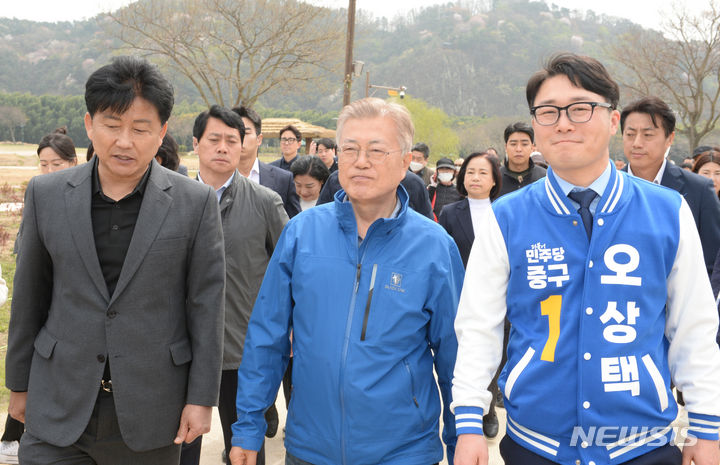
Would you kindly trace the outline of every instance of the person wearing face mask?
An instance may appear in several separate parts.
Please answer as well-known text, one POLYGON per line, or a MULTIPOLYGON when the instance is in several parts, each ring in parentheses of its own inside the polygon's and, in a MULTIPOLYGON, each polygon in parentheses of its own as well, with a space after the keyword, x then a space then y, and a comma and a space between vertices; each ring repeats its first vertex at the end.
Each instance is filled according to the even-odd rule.
POLYGON ((452 160, 448 158, 441 158, 437 163, 435 176, 436 180, 436 184, 428 186, 429 195, 433 211, 436 221, 444 206, 462 199, 462 197, 455 187, 453 182, 455 178, 455 166, 452 160))
POLYGON ((410 171, 422 178, 426 186, 432 185, 434 172, 427 164, 429 157, 429 147, 424 143, 421 142, 414 145, 412 149, 412 157, 409 168, 410 171))

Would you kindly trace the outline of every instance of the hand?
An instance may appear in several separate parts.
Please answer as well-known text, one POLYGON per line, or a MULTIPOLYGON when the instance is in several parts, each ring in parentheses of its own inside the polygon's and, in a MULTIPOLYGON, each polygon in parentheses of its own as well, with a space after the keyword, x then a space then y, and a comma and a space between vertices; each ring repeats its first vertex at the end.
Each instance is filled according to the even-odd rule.
POLYGON ((683 458, 682 465, 691 465, 692 462, 696 465, 717 465, 720 461, 720 442, 717 440, 697 439, 696 443, 692 445, 685 445, 682 452, 683 458))
POLYGON ((232 465, 256 465, 257 457, 257 451, 249 450, 242 449, 241 447, 232 447, 230 453, 229 458, 232 465))
POLYGON ((457 444, 455 449, 454 460, 454 465, 488 465, 488 450, 486 441, 483 435, 475 434, 461 434, 458 438, 457 444))
POLYGON ((210 431, 212 412, 212 407, 189 404, 186 404, 181 414, 180 425, 174 443, 179 445, 183 442, 190 443, 199 436, 210 431))
POLYGON ((25 414, 27 399, 27 392, 11 392, 10 395, 8 410, 8 414, 13 418, 21 422, 25 423, 25 414))

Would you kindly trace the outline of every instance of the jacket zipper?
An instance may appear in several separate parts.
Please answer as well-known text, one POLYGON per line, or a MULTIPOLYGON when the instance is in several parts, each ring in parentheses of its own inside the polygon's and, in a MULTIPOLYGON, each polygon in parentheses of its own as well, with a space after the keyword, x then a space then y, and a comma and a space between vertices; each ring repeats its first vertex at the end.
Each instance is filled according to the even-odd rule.
POLYGON ((365 341, 366 335, 367 325, 370 311, 373 294, 376 275, 377 269, 377 264, 373 264, 371 279, 368 296, 365 308, 364 318, 363 323, 361 335, 361 341, 365 341))
POLYGON ((342 463, 346 465, 345 423, 344 381, 345 367, 349 342, 357 295, 361 274, 362 260, 364 257, 364 252, 356 266, 356 273, 354 287, 349 311, 346 326, 345 336, 342 350, 341 369, 339 379, 339 384, 341 411, 341 443, 342 463))
POLYGON ((412 399, 416 407, 419 408, 419 404, 416 398, 415 392, 414 379, 408 362, 407 359, 403 359, 403 362, 408 373, 410 379, 411 385, 411 391, 412 399))

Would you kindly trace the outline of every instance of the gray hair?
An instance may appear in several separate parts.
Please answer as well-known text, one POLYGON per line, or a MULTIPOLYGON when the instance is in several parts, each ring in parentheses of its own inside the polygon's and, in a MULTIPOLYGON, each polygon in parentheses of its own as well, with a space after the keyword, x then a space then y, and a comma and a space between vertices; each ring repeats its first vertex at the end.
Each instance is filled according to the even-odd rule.
POLYGON ((359 119, 383 117, 389 117, 393 122, 398 132, 398 141, 403 153, 410 153, 414 136, 414 127, 410 113, 404 106, 395 103, 391 103, 379 98, 364 98, 353 102, 343 108, 339 115, 337 124, 336 139, 339 147, 341 141, 340 140, 344 124, 350 119, 359 119))

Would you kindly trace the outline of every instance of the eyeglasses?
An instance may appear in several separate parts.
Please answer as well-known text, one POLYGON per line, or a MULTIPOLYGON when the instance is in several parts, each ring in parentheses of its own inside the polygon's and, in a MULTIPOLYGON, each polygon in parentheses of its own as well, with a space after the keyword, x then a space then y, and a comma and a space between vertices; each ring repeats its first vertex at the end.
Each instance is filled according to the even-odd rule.
POLYGON ((281 138, 280 141, 285 144, 291 144, 297 142, 298 139, 294 138, 281 138))
POLYGON ((358 158, 360 153, 364 151, 368 159, 373 163, 383 163, 389 154, 402 151, 402 149, 389 151, 385 151, 378 149, 367 149, 363 150, 356 147, 342 147, 338 153, 338 161, 345 163, 350 163, 355 162, 358 158))
POLYGON ((560 113, 564 110, 569 120, 574 123, 586 123, 592 118, 595 107, 614 109, 614 105, 603 102, 576 102, 563 107, 559 107, 554 105, 541 105, 530 108, 530 112, 538 124, 544 126, 550 126, 555 124, 559 121, 560 113))

